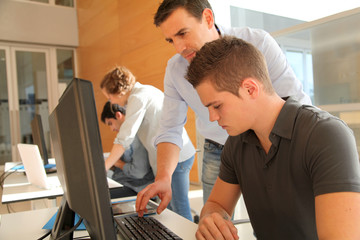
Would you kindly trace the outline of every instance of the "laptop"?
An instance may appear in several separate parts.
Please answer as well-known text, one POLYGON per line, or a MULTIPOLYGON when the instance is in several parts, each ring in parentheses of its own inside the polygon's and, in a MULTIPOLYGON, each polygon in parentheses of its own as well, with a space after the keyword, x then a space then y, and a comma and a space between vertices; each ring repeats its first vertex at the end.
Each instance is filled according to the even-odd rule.
POLYGON ((37 145, 31 144, 18 144, 17 146, 25 171, 28 180, 31 184, 44 189, 50 189, 61 186, 59 179, 55 176, 48 177, 46 174, 42 158, 41 157, 40 152, 37 145))

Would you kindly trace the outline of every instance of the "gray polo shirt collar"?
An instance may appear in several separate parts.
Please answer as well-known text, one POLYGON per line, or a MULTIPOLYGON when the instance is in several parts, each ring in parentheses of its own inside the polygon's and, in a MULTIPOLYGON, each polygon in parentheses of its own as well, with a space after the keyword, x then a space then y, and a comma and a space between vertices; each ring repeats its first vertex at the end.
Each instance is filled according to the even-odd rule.
POLYGON ((274 134, 279 136, 290 140, 292 138, 294 123, 297 117, 297 116, 299 109, 302 105, 291 97, 288 97, 283 107, 280 112, 278 117, 272 130, 270 137, 271 139, 271 135, 274 134))
MULTIPOLYGON (((292 138, 294 122, 295 122, 299 108, 301 107, 301 104, 295 100, 291 97, 284 98, 286 102, 281 110, 273 128, 270 134, 269 138, 273 144, 273 145, 277 146, 280 139, 279 138, 283 138, 290 139, 292 138)), ((243 134, 244 143, 245 142, 256 145, 260 147, 261 146, 257 137, 253 130, 249 130, 243 134)))

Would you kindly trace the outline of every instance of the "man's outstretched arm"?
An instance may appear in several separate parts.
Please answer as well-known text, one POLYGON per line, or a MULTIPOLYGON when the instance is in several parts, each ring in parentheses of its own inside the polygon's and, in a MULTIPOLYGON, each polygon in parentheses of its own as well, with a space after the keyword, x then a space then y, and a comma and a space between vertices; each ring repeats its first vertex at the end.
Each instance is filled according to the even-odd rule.
POLYGON ((179 159, 180 148, 176 145, 171 143, 164 142, 157 145, 157 173, 155 177, 155 182, 149 185, 140 192, 138 193, 136 203, 136 210, 139 214, 139 216, 142 216, 144 211, 146 211, 146 206, 149 200, 158 195, 161 201, 157 210, 157 213, 160 214, 167 206, 171 200, 172 193, 171 188, 171 183, 172 175, 178 163, 179 159))

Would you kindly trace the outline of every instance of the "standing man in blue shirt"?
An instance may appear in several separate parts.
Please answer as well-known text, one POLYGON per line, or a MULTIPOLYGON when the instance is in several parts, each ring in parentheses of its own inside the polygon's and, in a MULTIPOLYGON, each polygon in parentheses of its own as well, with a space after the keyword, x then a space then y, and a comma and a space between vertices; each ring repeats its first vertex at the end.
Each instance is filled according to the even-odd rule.
POLYGON ((136 205, 140 216, 149 199, 157 195, 162 200, 158 208, 158 214, 165 209, 171 198, 171 176, 177 164, 179 152, 182 146, 181 133, 187 117, 187 110, 189 106, 193 109, 196 115, 196 123, 197 131, 205 138, 202 173, 203 201, 206 203, 219 172, 220 158, 224 143, 228 137, 228 133, 215 122, 210 122, 208 111, 202 104, 196 91, 185 77, 189 64, 204 44, 220 38, 225 35, 231 35, 245 40, 253 44, 264 54, 272 83, 275 90, 279 96, 292 96, 303 104, 311 104, 311 100, 303 91, 302 84, 296 77, 288 63, 285 56, 276 42, 267 32, 258 29, 244 28, 226 28, 216 25, 213 12, 211 6, 207 0, 164 0, 160 5, 154 18, 154 24, 160 28, 167 41, 174 46, 177 53, 168 61, 164 81, 164 90, 165 96, 159 130, 155 143, 157 147, 157 171, 155 182, 147 187, 138 194, 136 205))

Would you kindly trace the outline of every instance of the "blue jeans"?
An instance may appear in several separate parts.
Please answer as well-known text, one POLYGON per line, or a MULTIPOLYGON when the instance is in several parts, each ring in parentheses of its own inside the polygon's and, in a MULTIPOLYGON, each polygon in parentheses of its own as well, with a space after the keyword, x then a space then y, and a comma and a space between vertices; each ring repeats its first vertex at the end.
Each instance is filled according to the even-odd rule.
POLYGON ((219 169, 221 160, 220 160, 222 149, 215 145, 205 140, 204 147, 203 163, 202 170, 202 174, 203 196, 203 201, 205 205, 205 203, 209 197, 209 196, 217 178, 219 173, 219 169))
POLYGON ((172 191, 172 199, 168 207, 168 208, 193 222, 191 211, 190 204, 188 196, 190 180, 189 179, 189 173, 192 167, 194 160, 194 156, 183 162, 179 162, 172 176, 172 181, 171 185, 172 191))

